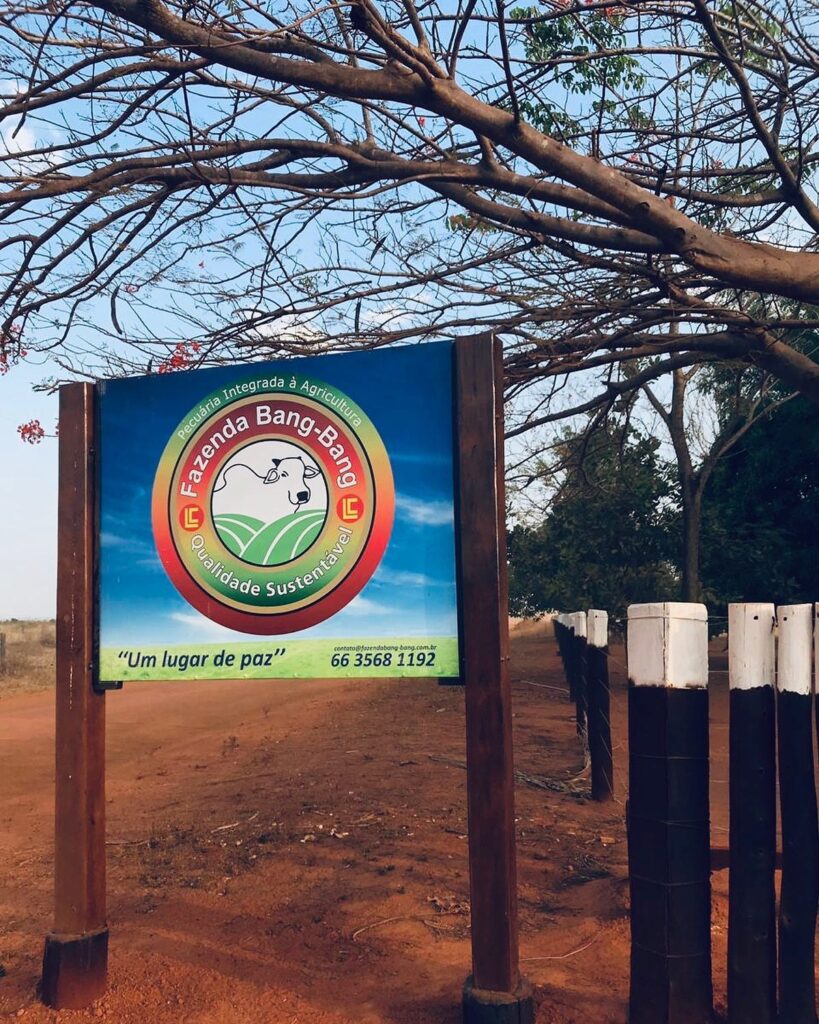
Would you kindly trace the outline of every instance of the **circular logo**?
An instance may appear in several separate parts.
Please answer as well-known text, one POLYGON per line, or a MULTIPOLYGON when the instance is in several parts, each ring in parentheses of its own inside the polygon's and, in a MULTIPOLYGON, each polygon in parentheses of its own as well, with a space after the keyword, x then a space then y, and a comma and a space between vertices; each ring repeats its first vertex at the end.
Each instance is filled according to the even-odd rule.
POLYGON ((154 481, 152 508, 154 534, 159 556, 171 580, 187 601, 208 618, 240 632, 268 635, 298 631, 331 617, 360 592, 379 564, 391 532, 395 505, 393 478, 386 449, 371 421, 353 401, 334 387, 301 375, 273 376, 242 381, 209 394, 180 422, 164 451, 154 481))

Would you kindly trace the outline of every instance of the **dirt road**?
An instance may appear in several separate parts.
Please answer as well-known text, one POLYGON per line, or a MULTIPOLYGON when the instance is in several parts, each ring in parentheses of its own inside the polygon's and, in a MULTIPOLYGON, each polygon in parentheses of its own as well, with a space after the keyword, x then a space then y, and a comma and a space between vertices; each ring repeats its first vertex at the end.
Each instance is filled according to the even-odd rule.
MULTIPOLYGON (((43 693, 0 700, 0 855, 4 867, 0 888, 0 1012, 29 1023, 102 1019, 123 1024, 349 1024, 457 1024, 460 990, 470 966, 462 690, 429 683, 336 682, 135 684, 108 697, 108 785, 110 992, 90 1011, 53 1013, 37 1003, 35 992, 43 935, 50 922, 53 694, 43 693)), ((627 1019, 628 947, 626 856, 622 801, 602 808, 589 802, 574 725, 552 641, 538 632, 517 636, 513 645, 518 825, 522 967, 536 987, 539 1024, 619 1024, 627 1019)), ((616 768, 623 793, 623 691, 615 697, 616 768)))

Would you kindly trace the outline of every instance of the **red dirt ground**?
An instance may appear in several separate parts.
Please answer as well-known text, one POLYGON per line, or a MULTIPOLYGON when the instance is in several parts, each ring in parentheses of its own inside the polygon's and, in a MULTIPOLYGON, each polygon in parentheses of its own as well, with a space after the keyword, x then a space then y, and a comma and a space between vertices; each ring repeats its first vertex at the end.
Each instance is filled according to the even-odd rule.
MULTIPOLYGON (((460 991, 469 967, 469 915, 466 847, 463 691, 426 682, 253 682, 133 684, 108 697, 108 786, 110 990, 91 1010, 52 1012, 39 1004, 35 996, 44 933, 50 925, 52 821, 53 693, 11 697, 0 701, 0 857, 4 866, 0 888, 0 1014, 31 1024, 100 1020, 133 1024, 458 1024, 460 991)), ((603 806, 590 803, 572 714, 552 638, 541 627, 515 630, 513 656, 522 970, 535 986, 539 1024, 621 1024, 625 1021, 628 980, 627 876, 623 797, 626 769, 622 651, 612 650, 617 802, 603 806)), ((725 826, 724 685, 715 687, 714 838, 719 846, 725 826)), ((725 871, 715 874, 714 960, 717 1002, 723 1001, 726 920, 725 871)))

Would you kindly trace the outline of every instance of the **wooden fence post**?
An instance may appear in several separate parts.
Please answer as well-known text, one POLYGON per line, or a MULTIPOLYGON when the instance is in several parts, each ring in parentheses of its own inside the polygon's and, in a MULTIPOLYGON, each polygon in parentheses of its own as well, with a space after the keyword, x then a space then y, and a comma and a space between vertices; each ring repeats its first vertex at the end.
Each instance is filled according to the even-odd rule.
MULTIPOLYGON (((816 678, 814 686, 814 690, 819 692, 819 603, 815 603, 814 606, 814 670, 816 678)), ((817 751, 819 751, 819 703, 815 691, 814 696, 814 715, 816 730, 817 751)))
POLYGON ((813 610, 810 604, 778 607, 779 639, 777 684, 778 692, 777 708, 782 845, 782 868, 779 921, 779 1019, 788 1024, 812 1024, 816 1023, 814 956, 818 890, 817 883, 817 862, 819 858, 819 839, 813 757, 813 727, 811 674, 813 610))
POLYGON ((0 676, 4 676, 6 673, 7 665, 6 660, 7 656, 6 641, 6 635, 4 632, 0 634, 0 676))
POLYGON ((461 571, 462 649, 466 710, 468 824, 473 974, 466 981, 463 996, 464 1024, 533 1024, 534 1012, 531 989, 519 974, 511 694, 509 675, 508 603, 504 482, 503 376, 502 347, 490 336, 456 340, 459 459, 458 528, 461 571))
POLYGON ((587 624, 585 612, 577 612, 572 615, 573 623, 573 652, 572 656, 575 681, 576 724, 577 732, 583 742, 584 750, 588 751, 588 675, 587 652, 587 624))
POLYGON ((613 799, 613 763, 610 720, 610 693, 608 663, 608 613, 600 610, 589 610, 587 614, 588 731, 588 742, 591 761, 591 789, 592 799, 602 802, 613 799))
POLYGON ((728 998, 728 1024, 773 1024, 776 1020, 776 916, 774 878, 776 863, 776 777, 774 605, 770 604, 730 604, 729 609, 729 674, 730 702, 729 781, 730 833, 729 843, 728 998))
POLYGON ((106 992, 108 936, 105 893, 105 696, 94 692, 92 683, 95 549, 94 385, 77 383, 64 386, 60 391, 59 515, 56 642, 55 907, 54 930, 46 936, 41 991, 43 1001, 52 1008, 84 1008, 106 992))
POLYGON ((712 1018, 708 724, 708 660, 707 615, 704 605, 685 603, 631 605, 628 610, 629 733, 629 801, 628 828, 631 901, 631 941, 630 1024, 708 1024, 712 1018))
POLYGON ((570 702, 576 703, 577 696, 576 689, 577 685, 576 654, 576 648, 574 642, 574 613, 567 613, 565 621, 566 627, 565 639, 566 659, 566 673, 570 702))
POLYGON ((553 627, 555 639, 564 673, 565 675, 566 667, 565 640, 565 632, 564 617, 563 613, 558 613, 553 619, 553 627))
POLYGON ((572 652, 572 640, 571 615, 563 613, 559 616, 558 631, 559 639, 558 643, 562 666, 567 684, 567 698, 570 702, 574 700, 574 690, 572 652))

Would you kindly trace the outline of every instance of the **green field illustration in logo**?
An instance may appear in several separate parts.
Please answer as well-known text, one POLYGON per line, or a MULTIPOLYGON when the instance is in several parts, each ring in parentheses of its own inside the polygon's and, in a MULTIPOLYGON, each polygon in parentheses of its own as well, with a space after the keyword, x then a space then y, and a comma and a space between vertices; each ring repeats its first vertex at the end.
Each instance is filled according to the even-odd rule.
POLYGON ((325 512, 320 510, 306 510, 289 514, 269 523, 241 513, 214 515, 214 524, 220 539, 231 552, 244 561, 261 566, 274 566, 292 561, 306 551, 318 538, 325 520, 325 512))

